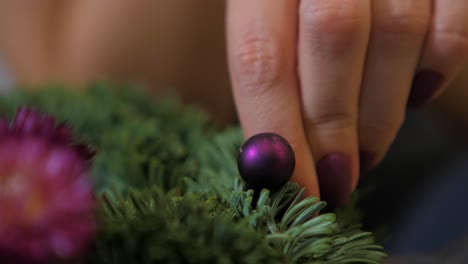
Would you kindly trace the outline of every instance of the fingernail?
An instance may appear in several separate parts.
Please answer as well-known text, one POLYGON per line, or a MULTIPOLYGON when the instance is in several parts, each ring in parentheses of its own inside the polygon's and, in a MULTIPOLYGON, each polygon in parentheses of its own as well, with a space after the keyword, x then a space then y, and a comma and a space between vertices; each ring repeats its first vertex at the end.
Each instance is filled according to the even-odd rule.
POLYGON ((339 207, 344 205, 348 202, 351 191, 351 171, 349 158, 344 155, 338 153, 334 153, 325 156, 318 161, 317 166, 317 171, 321 195, 322 200, 328 203, 332 207, 339 207))
POLYGON ((413 80, 412 88, 410 94, 408 101, 408 106, 414 108, 420 107, 430 100, 435 93, 442 85, 445 80, 444 76, 436 71, 430 70, 424 70, 417 72, 413 80))
POLYGON ((374 163, 376 156, 375 154, 365 151, 361 151, 359 152, 360 160, 360 173, 361 175, 365 175, 369 173, 373 168, 374 167, 374 163))

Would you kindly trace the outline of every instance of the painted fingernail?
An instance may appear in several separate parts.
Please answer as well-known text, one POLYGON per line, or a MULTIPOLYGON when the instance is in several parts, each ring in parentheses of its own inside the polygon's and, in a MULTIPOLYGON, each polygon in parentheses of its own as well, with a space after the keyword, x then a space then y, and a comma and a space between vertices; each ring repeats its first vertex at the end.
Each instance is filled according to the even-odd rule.
POLYGON ((444 76, 436 71, 430 70, 424 70, 417 72, 413 80, 412 88, 410 94, 408 101, 408 106, 414 108, 420 107, 430 100, 437 90, 441 87, 445 80, 444 76))
POLYGON ((359 152, 360 158, 360 173, 361 175, 365 175, 369 173, 373 168, 375 164, 374 164, 376 156, 375 154, 365 151, 361 151, 359 152))
POLYGON ((344 205, 348 202, 351 191, 351 176, 350 159, 344 155, 337 153, 329 154, 320 159, 317 164, 317 171, 321 195, 322 200, 328 203, 332 207, 339 207, 344 205))

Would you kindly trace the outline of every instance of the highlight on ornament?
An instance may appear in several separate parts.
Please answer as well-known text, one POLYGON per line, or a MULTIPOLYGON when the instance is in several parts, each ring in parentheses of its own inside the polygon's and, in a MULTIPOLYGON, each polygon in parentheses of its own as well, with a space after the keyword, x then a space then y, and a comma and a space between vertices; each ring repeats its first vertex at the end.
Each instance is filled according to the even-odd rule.
POLYGON ((289 181, 294 171, 295 165, 295 157, 293 149, 287 140, 278 134, 267 132, 257 134, 251 137, 241 146, 238 159, 238 167, 240 175, 248 185, 248 186, 258 190, 263 188, 275 190, 281 187, 289 181))

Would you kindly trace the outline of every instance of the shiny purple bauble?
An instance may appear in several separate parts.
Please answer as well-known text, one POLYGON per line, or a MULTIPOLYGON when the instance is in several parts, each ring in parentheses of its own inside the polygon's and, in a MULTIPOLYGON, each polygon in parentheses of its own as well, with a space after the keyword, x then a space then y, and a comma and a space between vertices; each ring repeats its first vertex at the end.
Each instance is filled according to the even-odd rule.
POLYGON ((238 168, 241 176, 250 188, 258 190, 264 188, 273 190, 281 187, 289 181, 294 171, 295 165, 295 158, 293 149, 287 141, 282 137, 273 133, 260 133, 251 137, 241 146, 238 161, 238 168))

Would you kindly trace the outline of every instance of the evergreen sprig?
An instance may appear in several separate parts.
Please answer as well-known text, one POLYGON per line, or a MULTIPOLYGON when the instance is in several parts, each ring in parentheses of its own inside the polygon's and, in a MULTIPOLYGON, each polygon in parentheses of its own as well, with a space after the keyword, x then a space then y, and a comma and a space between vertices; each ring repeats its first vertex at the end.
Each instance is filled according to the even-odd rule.
POLYGON ((217 131, 204 113, 196 109, 183 106, 175 100, 153 98, 144 92, 131 88, 97 84, 82 92, 65 90, 61 87, 48 87, 38 93, 19 91, 7 97, 0 98, 0 111, 12 114, 18 105, 36 106, 71 124, 79 136, 99 149, 93 168, 96 185, 96 193, 101 204, 99 233, 93 246, 86 258, 86 263, 324 263, 381 263, 385 257, 382 247, 376 244, 371 233, 361 230, 354 206, 335 213, 321 213, 327 204, 313 197, 304 197, 304 191, 291 182, 273 194, 266 189, 258 193, 248 189, 239 177, 236 164, 238 150, 243 140, 239 127, 217 131))

